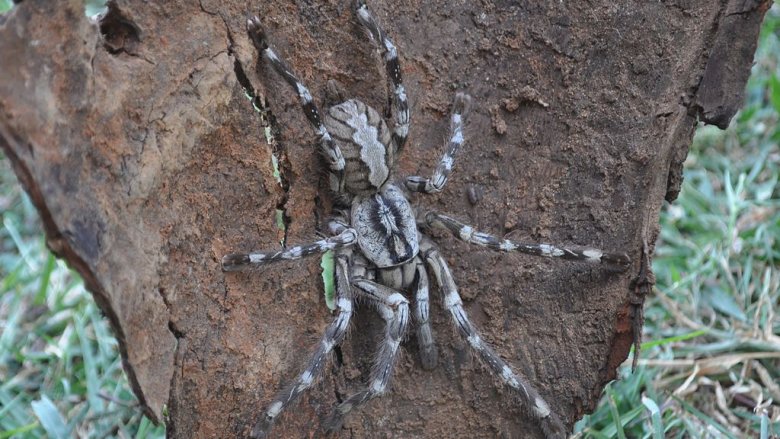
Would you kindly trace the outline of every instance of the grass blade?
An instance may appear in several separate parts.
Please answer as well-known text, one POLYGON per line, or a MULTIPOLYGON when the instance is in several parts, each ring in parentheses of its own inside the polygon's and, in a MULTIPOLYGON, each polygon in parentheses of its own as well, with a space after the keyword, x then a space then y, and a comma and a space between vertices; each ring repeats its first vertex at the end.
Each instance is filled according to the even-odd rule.
POLYGON ((46 299, 51 277, 52 274, 56 265, 56 259, 53 254, 49 253, 45 265, 41 274, 39 286, 37 293, 34 298, 33 303, 39 306, 45 304, 46 299))
POLYGON ((38 423, 31 423, 20 427, 6 431, 0 432, 0 439, 3 439, 15 437, 29 437, 22 434, 27 433, 35 429, 38 425, 38 423))
POLYGON ((620 414, 617 407, 615 400, 615 394, 613 390, 611 385, 607 387, 607 393, 610 410, 616 431, 618 439, 626 439, 626 436, 623 427, 620 414))
POLYGON ((707 334, 707 331, 702 329, 703 330, 698 330, 688 333, 645 342, 641 345, 642 350, 647 350, 655 347, 678 342, 685 341, 707 334))
POLYGON ((766 411, 761 412, 760 423, 760 439, 768 439, 769 437, 769 420, 766 411))
POLYGON ((63 418, 59 411, 49 398, 44 395, 38 400, 31 403, 32 409, 44 429, 51 438, 63 439, 69 437, 69 431, 63 418))
POLYGON ((664 435, 664 430, 663 423, 661 417, 661 413, 659 408, 655 401, 642 395, 641 400, 650 413, 651 415, 651 420, 653 428, 653 439, 663 439, 664 435))
POLYGON ((322 277, 324 289, 325 301, 328 308, 332 311, 336 310, 335 295, 335 264, 333 252, 329 250, 322 255, 321 263, 320 265, 322 269, 322 277))
POLYGON ((103 403, 99 396, 100 385, 100 381, 98 377, 96 361, 91 346, 87 337, 84 325, 84 318, 78 317, 74 319, 75 331, 79 340, 81 353, 84 364, 84 371, 86 378, 86 383, 87 397, 89 404, 91 410, 96 413, 100 413, 103 407, 103 403))

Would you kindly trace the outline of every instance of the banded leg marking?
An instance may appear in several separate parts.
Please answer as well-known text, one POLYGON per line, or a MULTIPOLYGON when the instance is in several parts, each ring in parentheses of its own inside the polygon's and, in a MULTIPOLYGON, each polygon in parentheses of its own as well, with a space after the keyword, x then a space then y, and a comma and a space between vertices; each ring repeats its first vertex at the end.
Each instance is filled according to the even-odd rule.
POLYGON ((269 252, 233 253, 226 255, 222 258, 222 267, 223 271, 236 271, 249 268, 284 260, 293 260, 302 258, 313 254, 322 253, 328 250, 336 250, 348 247, 357 242, 357 232, 351 228, 345 228, 338 235, 309 244, 297 246, 274 252, 269 252))
POLYGON ((367 30, 372 40, 379 45, 385 62, 386 74, 392 89, 393 99, 393 109, 394 129, 393 135, 399 152, 403 147, 408 136, 410 121, 410 112, 406 92, 403 84, 400 64, 397 54, 397 50, 391 39, 386 35, 366 6, 365 1, 359 0, 356 3, 356 13, 358 20, 367 30))
POLYGON ((421 252, 431 270, 432 270, 443 295, 444 306, 451 316, 459 333, 478 354, 498 378, 512 390, 531 415, 540 421, 541 426, 547 438, 566 439, 566 430, 557 415, 552 411, 547 403, 539 394, 536 389, 521 376, 515 373, 505 361, 499 357, 488 343, 481 338, 478 332, 469 319, 448 266, 432 242, 425 237, 421 242, 421 252))
POLYGON ((318 135, 321 150, 327 161, 329 169, 339 180, 339 187, 343 187, 343 176, 345 164, 345 160, 340 149, 335 143, 322 121, 320 114, 307 87, 299 80, 293 72, 268 44, 265 33, 257 16, 253 16, 247 20, 247 29, 249 36, 257 50, 269 61, 272 66, 296 92, 300 100, 304 114, 314 127, 318 135))
POLYGON ((415 275, 416 279, 415 304, 413 316, 417 325, 417 336, 420 353, 421 362, 424 369, 431 370, 437 366, 438 360, 438 351, 434 341, 432 329, 429 319, 429 287, 428 276, 422 261, 418 256, 415 275))
POLYGON ((354 279, 353 286, 357 288, 356 294, 378 304, 379 311, 383 315, 388 309, 393 311, 392 316, 384 316, 386 320, 385 333, 374 362, 370 376, 370 382, 367 388, 350 396, 335 408, 326 422, 326 429, 330 432, 340 429, 346 416, 349 412, 372 399, 385 393, 393 373, 393 368, 401 342, 406 332, 409 319, 409 301, 399 292, 385 286, 372 281, 361 279, 354 279))
POLYGON ((454 100, 450 123, 450 134, 447 148, 443 156, 430 179, 418 176, 411 176, 406 179, 406 187, 410 190, 415 192, 432 193, 440 192, 446 183, 449 175, 452 170, 455 158, 459 149, 464 142, 463 125, 471 104, 471 97, 463 93, 457 93, 454 100))
POLYGON ((337 315, 327 328, 324 335, 305 369, 292 384, 279 393, 269 405, 259 421, 252 430, 251 437, 256 438, 265 438, 268 434, 279 414, 293 402, 317 380, 321 374, 333 348, 341 343, 344 339, 348 329, 353 310, 353 298, 350 284, 348 262, 349 252, 337 252, 335 269, 336 275, 336 295, 337 315))
POLYGON ((447 229, 454 236, 466 242, 487 247, 493 250, 508 252, 514 251, 535 256, 554 257, 570 260, 604 264, 625 271, 631 263, 630 257, 625 253, 610 253, 597 249, 590 248, 580 249, 575 249, 546 244, 534 244, 522 243, 506 239, 501 239, 492 235, 476 231, 470 226, 450 217, 434 212, 426 212, 425 218, 426 223, 430 226, 438 226, 447 229))

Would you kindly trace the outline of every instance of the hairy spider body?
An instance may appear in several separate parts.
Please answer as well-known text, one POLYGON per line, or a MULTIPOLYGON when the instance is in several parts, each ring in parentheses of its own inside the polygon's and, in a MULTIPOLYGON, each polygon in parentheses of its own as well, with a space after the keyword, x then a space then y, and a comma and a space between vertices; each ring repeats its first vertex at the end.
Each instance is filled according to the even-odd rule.
POLYGON ((387 184, 378 192, 373 195, 358 198, 354 200, 351 214, 351 222, 354 226, 358 234, 357 240, 360 248, 365 256, 379 268, 391 267, 408 262, 418 254, 419 249, 417 227, 411 206, 400 189, 392 184, 387 184))
MULTIPOLYGON (((397 153, 403 148, 409 129, 409 110, 395 46, 380 28, 363 1, 357 0, 355 12, 358 20, 382 51, 392 98, 392 123, 388 124, 375 109, 356 99, 343 100, 330 107, 322 119, 309 91, 268 44, 257 16, 247 20, 248 33, 258 51, 298 94, 303 110, 319 137, 319 147, 328 169, 331 187, 339 207, 328 224, 329 237, 312 243, 275 251, 227 254, 222 260, 223 271, 233 271, 283 260, 291 260, 330 250, 335 254, 336 313, 303 372, 271 401, 252 432, 252 437, 265 437, 280 414, 320 377, 330 352, 345 339, 355 302, 359 299, 373 306, 385 323, 385 333, 376 355, 367 387, 347 398, 336 407, 323 425, 330 431, 339 429, 345 416, 353 409, 386 392, 400 345, 410 325, 410 318, 414 321, 422 365, 426 370, 437 366, 438 355, 429 318, 429 271, 442 292, 442 306, 450 315, 460 335, 539 423, 547 438, 565 438, 566 430, 562 422, 534 387, 518 374, 482 339, 466 313, 453 276, 435 244, 418 227, 440 227, 462 240, 495 250, 605 264, 625 269, 631 261, 625 253, 608 253, 595 249, 574 249, 545 244, 525 244, 475 231, 472 227, 437 212, 413 209, 402 188, 392 182, 397 153)), ((413 175, 405 180, 405 188, 411 192, 436 193, 443 188, 452 169, 456 154, 464 141, 463 126, 472 100, 467 94, 457 93, 453 102, 446 151, 429 179, 413 175)))
POLYGON ((328 110, 324 119, 324 125, 342 152, 345 160, 345 167, 344 171, 345 179, 343 190, 351 194, 362 195, 369 195, 374 193, 388 180, 395 161, 395 147, 391 144, 392 137, 386 123, 376 110, 356 99, 352 99, 336 105, 328 110))

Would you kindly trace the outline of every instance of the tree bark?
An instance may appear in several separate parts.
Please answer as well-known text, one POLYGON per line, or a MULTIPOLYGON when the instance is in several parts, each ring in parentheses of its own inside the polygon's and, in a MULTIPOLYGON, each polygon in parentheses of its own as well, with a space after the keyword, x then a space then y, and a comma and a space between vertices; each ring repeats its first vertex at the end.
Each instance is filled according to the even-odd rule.
MULTIPOLYGON (((111 2, 108 14, 97 24, 86 18, 81 1, 53 2, 26 0, 0 19, 0 144, 41 214, 49 247, 78 271, 113 326, 132 387, 150 417, 160 421, 166 404, 170 437, 228 437, 247 434, 270 398, 300 371, 331 316, 324 302, 318 258, 277 264, 252 273, 223 274, 219 258, 230 251, 279 248, 276 209, 285 214, 287 243, 310 241, 330 202, 313 134, 291 91, 271 69, 260 63, 245 31, 246 13, 259 14, 274 44, 322 103, 326 80, 337 79, 348 92, 380 110, 389 102, 380 61, 352 14, 350 1, 257 1, 249 9, 239 1, 111 2), (246 98, 242 85, 252 84, 268 105, 258 114, 246 98), (272 154, 279 159, 282 185, 274 177, 272 154)), ((455 90, 467 90, 476 100, 455 171, 442 195, 413 197, 415 203, 449 213, 487 232, 527 240, 591 246, 629 253, 634 262, 625 274, 589 265, 493 253, 436 233, 435 237, 454 272, 469 313, 498 352, 536 385, 569 427, 596 404, 602 389, 627 355, 641 321, 642 294, 653 284, 649 266, 661 205, 679 192, 682 165, 698 118, 725 126, 741 103, 761 20, 770 1, 628 2, 387 1, 377 0, 369 5, 399 49, 412 111, 412 131, 397 174, 429 174, 443 151, 448 109, 455 90), (483 195, 475 205, 469 201, 469 191, 483 195)), ((348 417, 342 437, 538 437, 539 430, 460 340, 434 295, 432 317, 441 356, 439 368, 424 372, 413 347, 398 362, 391 392, 348 417)), ((361 306, 351 334, 319 383, 275 426, 274 437, 318 436, 320 422, 340 399, 365 385, 382 322, 371 310, 361 306)))

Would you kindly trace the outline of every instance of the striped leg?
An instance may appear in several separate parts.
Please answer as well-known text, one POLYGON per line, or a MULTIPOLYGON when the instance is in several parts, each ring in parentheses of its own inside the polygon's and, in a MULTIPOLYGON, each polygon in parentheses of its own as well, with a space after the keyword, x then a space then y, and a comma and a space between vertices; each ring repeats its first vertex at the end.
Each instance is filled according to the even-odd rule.
POLYGON ((549 244, 533 244, 521 243, 506 239, 501 239, 492 235, 476 231, 472 227, 450 217, 434 212, 426 212, 424 221, 430 226, 438 226, 447 229, 456 237, 466 242, 487 247, 493 250, 508 252, 514 251, 537 256, 550 257, 556 257, 569 260, 604 264, 624 272, 631 263, 630 257, 625 253, 610 253, 597 249, 588 248, 578 249, 559 247, 549 244))
POLYGON ((357 0, 356 5, 356 14, 359 21, 367 30, 372 40, 379 45, 385 61, 386 73, 392 89, 393 99, 393 107, 394 129, 393 137, 399 152, 403 147, 407 139, 410 123, 410 113, 405 89, 403 85, 400 64, 397 54, 397 49, 391 40, 383 31, 371 14, 363 0, 357 0))
POLYGON ((378 305, 379 310, 386 320, 385 336, 380 346, 372 369, 368 388, 353 394, 335 408, 326 422, 326 429, 330 432, 340 429, 345 417, 350 411, 376 397, 384 394, 391 378, 395 361, 399 347, 407 328, 409 317, 409 301, 399 292, 370 280, 358 279, 353 281, 353 286, 360 290, 357 294, 378 305), (392 310, 392 317, 386 314, 388 310, 392 310))
POLYGON ((410 190, 415 192, 434 193, 440 192, 446 183, 453 166, 455 157, 464 140, 463 131, 463 125, 471 104, 471 97, 463 93, 457 93, 454 100, 450 123, 450 129, 448 145, 444 155, 439 163, 430 179, 418 176, 411 176, 406 179, 406 187, 410 190))
POLYGON ((490 368, 497 377, 514 392, 531 415, 539 420, 542 428, 547 438, 564 439, 567 431, 557 416, 536 390, 521 376, 515 373, 504 360, 502 360, 486 342, 482 340, 478 332, 469 319, 462 305, 462 301, 448 266, 432 242, 424 237, 421 241, 421 252, 437 281, 444 297, 444 306, 451 316, 460 334, 490 368))
POLYGON ((336 295, 337 315, 327 328, 323 337, 305 369, 297 379, 289 386, 278 394, 268 407, 260 420, 255 426, 250 437, 257 438, 265 438, 268 434, 279 414, 293 402, 318 379, 332 350, 344 340, 349 324, 353 309, 353 299, 349 276, 349 255, 351 251, 336 252, 336 295))
POLYGON ((417 325, 417 335, 422 367, 427 370, 431 370, 435 368, 438 362, 438 352, 433 337, 432 330, 429 319, 429 289, 428 276, 422 260, 418 256, 415 260, 416 266, 415 276, 416 280, 415 305, 413 316, 417 325))
POLYGON ((268 44, 258 16, 253 16, 247 20, 247 29, 249 36, 257 50, 266 58, 277 72, 289 83, 299 96, 304 113, 314 127, 319 137, 320 148, 327 161, 330 172, 336 176, 339 181, 339 187, 343 187, 342 183, 345 164, 345 160, 339 147, 335 144, 326 128, 322 122, 319 112, 308 89, 295 75, 292 71, 268 44))
POLYGON ((223 271, 237 271, 275 262, 285 260, 292 260, 299 259, 314 254, 322 253, 329 250, 337 250, 351 246, 357 242, 357 232, 351 228, 346 228, 339 234, 313 243, 292 247, 274 252, 269 252, 233 253, 223 256, 222 261, 222 267, 223 271))

